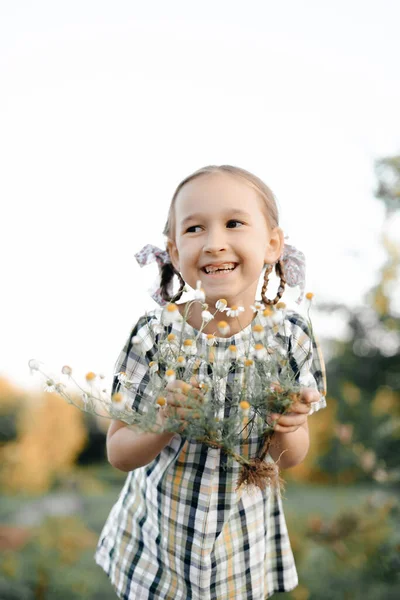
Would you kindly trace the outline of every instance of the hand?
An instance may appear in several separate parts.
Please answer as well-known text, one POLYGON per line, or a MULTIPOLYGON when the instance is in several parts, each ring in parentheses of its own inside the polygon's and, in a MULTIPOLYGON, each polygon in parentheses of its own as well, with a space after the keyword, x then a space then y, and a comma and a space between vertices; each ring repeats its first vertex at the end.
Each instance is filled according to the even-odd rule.
POLYGON ((268 425, 272 426, 274 421, 274 432, 289 433, 294 432, 306 423, 307 421, 308 414, 311 408, 311 403, 319 400, 319 395, 318 391, 312 388, 303 388, 300 392, 298 399, 291 405, 291 411, 283 415, 275 414, 268 415, 267 422, 268 425))
POLYGON ((176 380, 167 384, 166 389, 166 399, 167 403, 163 409, 164 417, 173 416, 181 419, 183 423, 179 431, 182 432, 186 429, 187 421, 199 417, 201 413, 195 408, 205 400, 196 378, 192 377, 189 384, 181 380, 176 380))

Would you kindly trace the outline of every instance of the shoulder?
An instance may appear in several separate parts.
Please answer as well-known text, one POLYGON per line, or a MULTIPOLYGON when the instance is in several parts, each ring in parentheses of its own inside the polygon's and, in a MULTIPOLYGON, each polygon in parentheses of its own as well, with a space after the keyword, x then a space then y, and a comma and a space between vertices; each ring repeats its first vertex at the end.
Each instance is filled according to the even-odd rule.
POLYGON ((163 328, 161 321, 162 308, 157 308, 147 312, 139 317, 131 328, 126 345, 126 351, 129 352, 139 341, 142 348, 147 347, 147 349, 154 345, 155 338, 160 333, 163 328))
POLYGON ((295 340, 307 338, 312 339, 312 327, 310 322, 305 316, 298 312, 290 309, 286 311, 285 315, 284 320, 285 329, 290 333, 290 337, 297 339, 295 340))
POLYGON ((312 351, 315 341, 311 323, 304 315, 294 310, 286 310, 283 324, 286 338, 288 341, 290 350, 295 354, 299 353, 299 352, 307 354, 312 351))

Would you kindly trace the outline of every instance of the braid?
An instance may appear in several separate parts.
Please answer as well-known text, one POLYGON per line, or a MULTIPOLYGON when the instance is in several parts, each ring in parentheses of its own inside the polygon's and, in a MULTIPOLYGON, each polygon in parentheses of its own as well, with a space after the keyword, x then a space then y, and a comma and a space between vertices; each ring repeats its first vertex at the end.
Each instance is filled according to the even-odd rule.
POLYGON ((180 299, 182 295, 184 289, 185 283, 180 274, 173 266, 172 263, 167 263, 162 265, 161 270, 161 280, 160 285, 162 298, 166 301, 170 301, 173 299, 175 301, 180 299), (180 283, 180 287, 177 294, 173 295, 173 289, 172 283, 174 275, 178 276, 180 283))
POLYGON ((280 259, 275 265, 275 269, 276 275, 280 278, 280 282, 278 290, 276 297, 272 300, 268 299, 266 296, 267 287, 268 283, 268 278, 274 267, 274 265, 268 265, 265 272, 263 285, 261 294, 264 304, 269 305, 273 305, 277 304, 283 295, 286 283, 284 272, 283 262, 280 259))

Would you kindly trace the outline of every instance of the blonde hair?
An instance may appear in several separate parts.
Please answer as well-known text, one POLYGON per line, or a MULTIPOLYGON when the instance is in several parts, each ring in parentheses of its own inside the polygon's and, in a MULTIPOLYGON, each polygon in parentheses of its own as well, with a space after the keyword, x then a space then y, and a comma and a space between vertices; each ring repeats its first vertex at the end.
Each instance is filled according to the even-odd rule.
POLYGON ((175 191, 172 198, 169 210, 168 217, 163 233, 170 239, 174 229, 174 209, 177 197, 182 188, 189 182, 201 176, 217 173, 225 173, 242 179, 254 189, 264 201, 268 219, 270 226, 274 228, 279 225, 279 215, 275 197, 271 189, 259 178, 247 170, 237 167, 229 165, 224 165, 218 166, 214 165, 210 165, 197 170, 180 182, 175 191))

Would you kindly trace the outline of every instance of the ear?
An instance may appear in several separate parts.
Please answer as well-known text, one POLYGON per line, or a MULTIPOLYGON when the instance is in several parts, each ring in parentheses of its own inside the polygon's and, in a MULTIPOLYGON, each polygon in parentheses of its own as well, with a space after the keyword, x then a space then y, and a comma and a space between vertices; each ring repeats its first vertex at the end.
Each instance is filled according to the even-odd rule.
POLYGON ((269 264, 273 264, 279 259, 283 252, 284 246, 284 235, 283 231, 280 227, 276 227, 271 231, 269 233, 269 241, 266 248, 264 259, 265 263, 269 264))
POLYGON ((175 242, 171 240, 168 240, 167 244, 167 248, 171 259, 172 265, 174 266, 175 270, 179 272, 180 271, 179 262, 179 255, 177 247, 175 242))

